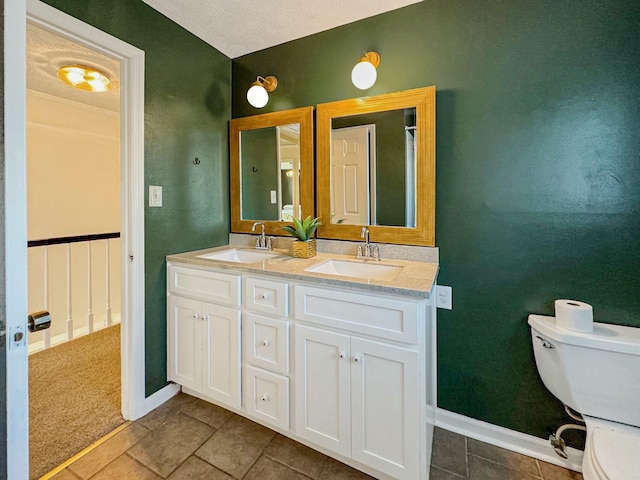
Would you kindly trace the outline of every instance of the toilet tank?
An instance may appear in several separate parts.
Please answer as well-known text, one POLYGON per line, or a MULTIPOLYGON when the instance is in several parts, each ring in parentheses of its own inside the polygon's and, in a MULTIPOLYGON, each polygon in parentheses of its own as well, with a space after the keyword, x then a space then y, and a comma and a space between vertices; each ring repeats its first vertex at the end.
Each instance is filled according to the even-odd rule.
POLYGON ((531 332, 535 358, 539 373, 546 387, 559 399, 581 414, 640 427, 640 328, 594 323, 594 332, 586 333, 573 332, 557 326, 554 317, 530 315, 528 322, 531 327, 531 332))

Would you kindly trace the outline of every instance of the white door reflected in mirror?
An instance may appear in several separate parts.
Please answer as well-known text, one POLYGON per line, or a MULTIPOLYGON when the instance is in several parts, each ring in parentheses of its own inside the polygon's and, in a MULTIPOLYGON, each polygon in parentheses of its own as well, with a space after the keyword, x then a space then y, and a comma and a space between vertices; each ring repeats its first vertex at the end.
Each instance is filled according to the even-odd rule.
POLYGON ((332 148, 331 155, 331 222, 336 223, 360 225, 370 225, 370 218, 375 218, 375 204, 370 202, 370 190, 375 189, 375 185, 370 185, 370 178, 375 178, 375 125, 364 125, 355 127, 348 127, 332 130, 331 135, 332 148))
POLYGON ((416 194, 417 190, 416 167, 416 108, 407 108, 333 118, 331 122, 330 181, 331 223, 349 225, 375 225, 416 228, 416 194))

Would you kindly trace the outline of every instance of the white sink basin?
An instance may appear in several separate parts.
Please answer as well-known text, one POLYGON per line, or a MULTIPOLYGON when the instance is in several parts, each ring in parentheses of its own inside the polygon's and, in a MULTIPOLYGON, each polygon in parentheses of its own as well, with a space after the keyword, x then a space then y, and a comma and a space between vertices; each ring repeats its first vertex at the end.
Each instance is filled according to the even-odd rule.
POLYGON ((222 250, 197 256, 201 258, 216 260, 238 263, 255 263, 270 259, 280 255, 266 251, 260 251, 244 249, 229 248, 231 249, 222 250))
POLYGON ((331 275, 354 277, 366 279, 389 281, 394 279, 400 272, 403 267, 390 265, 383 265, 375 263, 369 263, 352 261, 338 260, 331 259, 306 269, 306 271, 331 275))

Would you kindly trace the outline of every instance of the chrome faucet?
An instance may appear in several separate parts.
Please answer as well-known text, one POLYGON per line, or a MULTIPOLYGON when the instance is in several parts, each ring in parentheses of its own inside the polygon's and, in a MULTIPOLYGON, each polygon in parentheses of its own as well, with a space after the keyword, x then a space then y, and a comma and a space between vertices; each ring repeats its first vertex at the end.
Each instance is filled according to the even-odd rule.
POLYGON ((365 258, 372 258, 380 262, 380 257, 379 246, 370 244, 370 231, 366 226, 361 229, 361 238, 365 239, 364 245, 359 245, 358 248, 356 258, 358 259, 365 258))
POLYGON ((270 237, 266 237, 265 232, 265 226, 263 222, 259 221, 252 224, 252 231, 255 231, 257 225, 261 225, 261 232, 260 236, 256 239, 256 243, 255 248, 261 250, 272 250, 271 239, 270 237))

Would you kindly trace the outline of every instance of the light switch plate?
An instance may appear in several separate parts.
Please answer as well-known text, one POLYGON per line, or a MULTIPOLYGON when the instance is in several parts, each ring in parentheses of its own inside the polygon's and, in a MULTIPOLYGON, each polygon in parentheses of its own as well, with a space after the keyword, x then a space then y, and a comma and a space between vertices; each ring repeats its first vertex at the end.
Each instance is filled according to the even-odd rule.
POLYGON ((437 308, 452 310, 452 288, 449 286, 436 285, 436 304, 437 308))
POLYGON ((149 186, 149 207, 162 207, 162 186, 149 186))
POLYGON ((277 202, 277 193, 275 190, 271 190, 270 193, 271 204, 276 204, 277 202))

